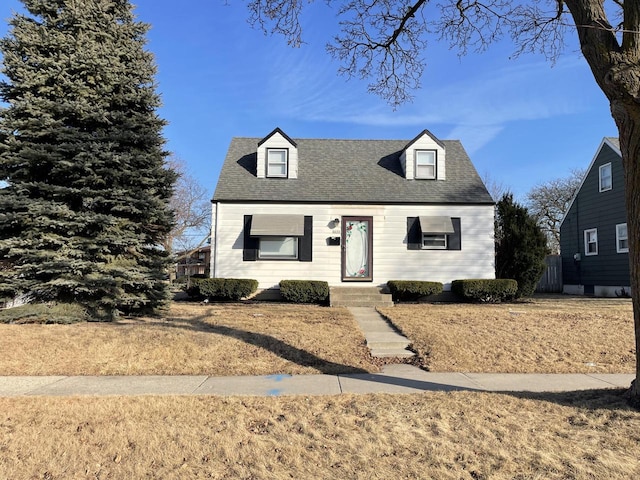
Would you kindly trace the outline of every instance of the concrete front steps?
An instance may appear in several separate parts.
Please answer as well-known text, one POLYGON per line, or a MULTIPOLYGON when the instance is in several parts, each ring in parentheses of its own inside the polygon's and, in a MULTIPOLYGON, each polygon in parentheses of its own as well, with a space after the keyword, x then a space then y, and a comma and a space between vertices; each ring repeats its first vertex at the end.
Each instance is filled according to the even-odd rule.
POLYGON ((330 287, 330 306, 355 307, 366 307, 389 306, 393 306, 393 303, 391 294, 382 292, 379 287, 330 287))
POLYGON ((384 358, 412 358, 415 354, 406 348, 411 344, 409 340, 394 329, 392 325, 377 312, 374 308, 368 307, 349 307, 349 310, 356 320, 365 337, 367 345, 370 350, 373 357, 384 358))

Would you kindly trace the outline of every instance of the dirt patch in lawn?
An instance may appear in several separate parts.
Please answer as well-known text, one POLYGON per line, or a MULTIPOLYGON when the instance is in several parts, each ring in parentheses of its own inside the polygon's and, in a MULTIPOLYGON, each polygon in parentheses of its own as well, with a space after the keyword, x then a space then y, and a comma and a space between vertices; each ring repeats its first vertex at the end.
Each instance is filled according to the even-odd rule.
POLYGON ((346 309, 274 304, 226 304, 204 305, 189 303, 174 303, 166 316, 159 318, 124 319, 111 323, 86 323, 67 325, 0 325, 0 375, 156 375, 160 374, 255 375, 282 373, 297 374, 377 372, 378 368, 373 362, 355 321, 346 309))
POLYGON ((596 299, 559 296, 551 296, 518 303, 495 305, 457 304, 427 304, 405 305, 378 309, 385 315, 410 339, 422 365, 432 371, 535 373, 633 373, 635 369, 635 354, 632 305, 629 299, 596 299))
POLYGON ((617 390, 565 394, 520 396, 471 392, 384 395, 264 398, 169 397, 53 398, 0 398, 0 477, 37 479, 103 478, 332 479, 407 478, 465 479, 628 479, 640 476, 640 413, 628 409, 617 390))

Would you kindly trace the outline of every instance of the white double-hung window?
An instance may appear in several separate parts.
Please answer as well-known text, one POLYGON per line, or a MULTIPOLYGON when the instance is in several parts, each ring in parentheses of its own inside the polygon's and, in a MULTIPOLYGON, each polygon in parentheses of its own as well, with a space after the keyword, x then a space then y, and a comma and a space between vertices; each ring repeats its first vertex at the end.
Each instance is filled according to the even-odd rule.
POLYGON ((288 174, 288 153, 287 149, 267 149, 267 177, 277 177, 286 178, 288 174))
POLYGON ((621 224, 616 224, 616 247, 617 253, 628 253, 629 251, 628 236, 627 223, 621 224))
POLYGON ((436 150, 415 150, 415 179, 436 179, 436 150))
POLYGON ((597 229, 589 229, 584 231, 584 238, 585 256, 595 255, 599 254, 598 253, 598 248, 597 229))
POLYGON ((599 192, 607 191, 612 189, 612 174, 611 163, 607 163, 599 167, 599 192))

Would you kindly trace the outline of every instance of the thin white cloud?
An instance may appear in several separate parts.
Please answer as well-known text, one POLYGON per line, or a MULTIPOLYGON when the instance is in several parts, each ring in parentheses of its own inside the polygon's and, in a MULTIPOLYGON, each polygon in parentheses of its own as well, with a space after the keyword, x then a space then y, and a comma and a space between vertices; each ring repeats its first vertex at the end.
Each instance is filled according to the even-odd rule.
POLYGON ((458 125, 451 130, 446 136, 446 138, 462 140, 467 153, 471 155, 486 145, 499 135, 503 131, 504 127, 503 125, 482 125, 476 126, 462 125, 458 125))
POLYGON ((513 63, 505 67, 487 70, 474 75, 470 74, 447 85, 426 84, 423 90, 417 92, 414 102, 394 112, 381 100, 364 91, 363 82, 353 80, 348 82, 335 74, 336 65, 325 57, 309 51, 303 55, 290 54, 273 64, 271 82, 273 101, 280 106, 280 114, 306 121, 318 121, 334 123, 349 123, 381 127, 416 126, 431 128, 435 125, 452 125, 451 138, 464 138, 468 150, 477 150, 492 140, 509 122, 547 119, 576 113, 589 108, 581 88, 576 85, 576 80, 589 81, 587 68, 582 59, 568 57, 558 62, 553 68, 546 62, 513 63), (576 86, 570 90, 565 87, 572 84, 576 86))

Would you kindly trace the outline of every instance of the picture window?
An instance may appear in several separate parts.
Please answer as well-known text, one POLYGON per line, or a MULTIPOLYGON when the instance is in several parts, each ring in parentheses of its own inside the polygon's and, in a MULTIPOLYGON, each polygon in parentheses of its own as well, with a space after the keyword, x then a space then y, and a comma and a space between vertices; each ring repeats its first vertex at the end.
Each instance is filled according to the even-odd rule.
POLYGON ((258 258, 263 259, 292 259, 294 260, 298 258, 298 237, 261 237, 259 240, 259 245, 258 258))

